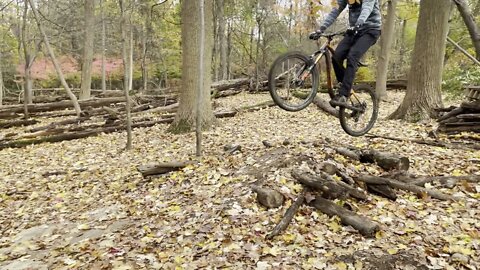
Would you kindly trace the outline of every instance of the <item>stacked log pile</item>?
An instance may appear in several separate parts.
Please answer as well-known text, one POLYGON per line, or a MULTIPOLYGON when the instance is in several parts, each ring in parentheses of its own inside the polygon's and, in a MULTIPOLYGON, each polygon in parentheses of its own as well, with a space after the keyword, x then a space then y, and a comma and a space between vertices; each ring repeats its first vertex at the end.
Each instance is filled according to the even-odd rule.
MULTIPOLYGON (((459 183, 466 185, 470 183, 479 183, 480 175, 450 176, 433 177, 429 176, 417 176, 407 172, 410 163, 409 158, 392 153, 388 153, 369 149, 359 149, 343 147, 324 146, 351 160, 355 160, 367 164, 375 164, 385 172, 379 176, 369 175, 356 172, 331 159, 319 164, 309 161, 300 168, 294 167, 290 170, 291 179, 301 184, 303 189, 292 202, 289 208, 285 210, 283 217, 266 237, 270 240, 285 230, 302 205, 310 206, 329 216, 337 216, 343 224, 351 226, 361 234, 367 237, 375 236, 376 232, 382 229, 382 225, 361 213, 357 213, 349 200, 367 202, 371 201, 371 195, 378 195, 395 201, 399 190, 416 194, 419 198, 446 201, 454 201, 462 199, 432 187, 425 187, 425 183, 440 182, 443 188, 452 188, 459 183)), ((273 208, 262 202, 271 201, 278 192, 275 188, 270 188, 271 192, 267 192, 268 187, 259 188, 258 186, 252 186, 252 190, 256 193, 258 202, 268 208, 273 208)))
POLYGON ((452 134, 464 132, 473 132, 480 133, 480 86, 471 86, 466 88, 466 101, 461 103, 460 107, 451 107, 443 111, 441 116, 438 120, 439 124, 438 131, 443 133, 452 134))

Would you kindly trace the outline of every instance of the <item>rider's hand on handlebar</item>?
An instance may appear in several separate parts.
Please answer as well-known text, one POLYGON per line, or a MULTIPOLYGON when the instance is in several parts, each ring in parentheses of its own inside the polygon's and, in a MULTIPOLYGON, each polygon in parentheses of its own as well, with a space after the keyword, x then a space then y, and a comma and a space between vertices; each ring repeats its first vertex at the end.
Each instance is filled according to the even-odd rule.
POLYGON ((353 35, 353 36, 357 35, 361 27, 361 25, 360 24, 356 24, 358 25, 352 26, 347 28, 346 33, 349 35, 353 35))
POLYGON ((309 34, 309 39, 316 40, 318 40, 324 32, 324 29, 321 28, 317 30, 316 31, 309 34))

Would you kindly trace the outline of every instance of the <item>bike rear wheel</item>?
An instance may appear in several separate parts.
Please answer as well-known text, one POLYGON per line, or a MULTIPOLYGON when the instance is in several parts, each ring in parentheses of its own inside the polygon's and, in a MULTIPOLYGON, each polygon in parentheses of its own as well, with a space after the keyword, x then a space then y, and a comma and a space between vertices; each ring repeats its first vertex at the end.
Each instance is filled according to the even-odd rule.
POLYGON ((313 100, 317 92, 319 76, 317 66, 312 66, 313 64, 309 57, 300 52, 289 52, 278 57, 272 65, 269 73, 268 82, 269 91, 272 98, 276 105, 285 110, 290 111, 299 111, 307 107, 313 100))
POLYGON ((361 111, 352 110, 344 107, 340 107, 339 114, 340 123, 343 130, 348 134, 352 136, 361 136, 367 133, 373 127, 378 116, 378 100, 374 91, 373 88, 367 85, 357 85, 354 92, 350 97, 347 102, 350 106, 361 109, 361 111))

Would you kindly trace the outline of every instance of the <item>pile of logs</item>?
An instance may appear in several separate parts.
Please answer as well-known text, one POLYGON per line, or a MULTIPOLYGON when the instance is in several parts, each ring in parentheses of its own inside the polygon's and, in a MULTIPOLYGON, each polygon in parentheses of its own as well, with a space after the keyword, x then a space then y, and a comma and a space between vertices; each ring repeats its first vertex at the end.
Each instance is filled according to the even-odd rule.
MULTIPOLYGON (((396 200, 398 190, 415 193, 419 198, 424 199, 428 198, 455 201, 461 198, 453 196, 434 188, 424 188, 426 183, 437 181, 445 188, 452 188, 460 182, 464 187, 470 183, 479 183, 480 175, 454 176, 442 176, 438 177, 426 176, 416 176, 407 172, 410 162, 408 158, 380 151, 339 147, 330 149, 349 159, 357 160, 363 163, 374 163, 386 171, 380 176, 375 176, 356 173, 333 160, 329 160, 319 164, 311 163, 301 169, 295 167, 291 171, 292 179, 303 185, 303 189, 285 212, 281 220, 270 233, 266 235, 266 239, 272 239, 286 229, 300 207, 304 204, 313 207, 329 216, 337 216, 343 224, 351 226, 364 236, 369 237, 373 236, 381 229, 381 225, 365 216, 357 213, 347 200, 370 201, 370 193, 387 198, 391 200, 396 200), (342 204, 335 203, 337 199, 342 200, 342 204)), ((258 202, 268 208, 281 206, 283 202, 277 199, 279 191, 270 188, 254 186, 252 190, 256 193, 258 202), (264 202, 279 202, 271 205, 264 202)))
POLYGON ((466 101, 461 103, 460 107, 451 107, 443 110, 443 114, 438 120, 439 124, 438 131, 443 133, 452 134, 464 132, 475 132, 480 133, 480 86, 475 87, 471 86, 472 87, 467 87, 466 94, 466 101))

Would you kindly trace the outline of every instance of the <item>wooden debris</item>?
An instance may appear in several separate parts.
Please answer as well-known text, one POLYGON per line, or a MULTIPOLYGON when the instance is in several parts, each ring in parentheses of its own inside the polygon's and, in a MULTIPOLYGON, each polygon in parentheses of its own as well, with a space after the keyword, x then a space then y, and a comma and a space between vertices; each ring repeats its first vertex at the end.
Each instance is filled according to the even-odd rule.
POLYGON ((283 216, 281 220, 275 227, 272 231, 271 233, 266 236, 266 239, 272 239, 286 229, 302 204, 304 203, 305 199, 306 189, 303 189, 297 197, 296 199, 287 210, 283 216))
POLYGON ((155 164, 151 164, 139 166, 138 165, 137 169, 142 175, 144 177, 152 175, 157 175, 167 173, 173 171, 177 171, 187 166, 195 163, 190 161, 185 162, 179 161, 173 161, 171 162, 159 163, 155 164))
POLYGON ((457 200, 458 198, 443 193, 437 190, 424 188, 416 185, 405 183, 392 179, 379 177, 377 176, 361 175, 354 178, 357 181, 361 181, 370 184, 388 185, 394 188, 401 189, 413 192, 420 196, 426 194, 433 198, 441 200, 457 200))
POLYGON ((275 208, 279 207, 283 204, 284 200, 284 196, 279 192, 275 190, 267 188, 263 188, 258 186, 252 186, 252 190, 257 194, 257 201, 262 205, 267 208, 275 208))
POLYGON ((363 235, 369 237, 374 236, 376 232, 380 230, 380 226, 376 223, 365 217, 357 214, 340 206, 329 200, 323 198, 318 195, 315 200, 310 203, 310 205, 331 217, 334 216, 338 216, 343 224, 351 226, 357 230, 363 235))
POLYGON ((363 163, 375 163, 382 168, 387 171, 392 170, 405 170, 405 171, 409 169, 409 158, 390 153, 373 150, 367 150, 349 149, 340 147, 335 149, 338 153, 355 160, 357 160, 363 163))

